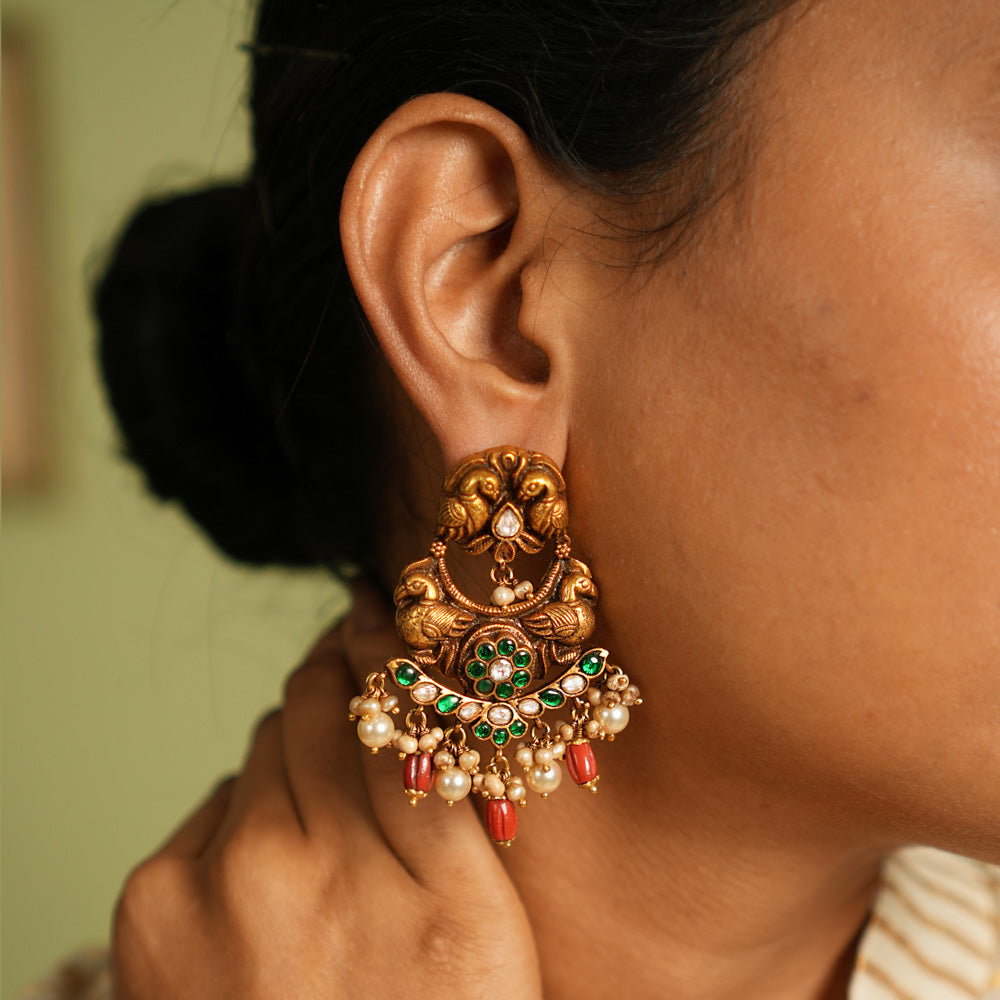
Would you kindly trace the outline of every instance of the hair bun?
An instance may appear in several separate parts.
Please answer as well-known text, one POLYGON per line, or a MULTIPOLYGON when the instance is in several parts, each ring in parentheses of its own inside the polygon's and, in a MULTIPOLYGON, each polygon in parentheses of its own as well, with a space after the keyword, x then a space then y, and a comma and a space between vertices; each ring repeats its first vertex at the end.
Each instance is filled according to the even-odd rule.
POLYGON ((205 189, 145 204, 128 223, 96 292, 96 311, 100 326, 99 355, 110 403, 118 419, 128 457, 143 469, 149 489, 162 500, 176 499, 227 555, 245 562, 308 565, 316 561, 294 536, 296 521, 294 476, 286 461, 265 402, 253 398, 240 362, 241 324, 248 312, 241 304, 242 257, 251 226, 251 197, 246 187, 233 185, 205 189))

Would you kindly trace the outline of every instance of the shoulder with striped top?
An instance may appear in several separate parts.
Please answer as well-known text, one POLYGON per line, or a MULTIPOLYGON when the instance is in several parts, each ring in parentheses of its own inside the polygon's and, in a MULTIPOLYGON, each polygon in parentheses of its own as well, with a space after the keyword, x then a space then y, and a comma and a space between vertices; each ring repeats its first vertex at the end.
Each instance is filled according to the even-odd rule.
POLYGON ((883 865, 881 882, 869 923, 859 949, 857 969, 848 998, 854 1000, 1000 1000, 1000 868, 925 847, 913 847, 894 853, 883 865))

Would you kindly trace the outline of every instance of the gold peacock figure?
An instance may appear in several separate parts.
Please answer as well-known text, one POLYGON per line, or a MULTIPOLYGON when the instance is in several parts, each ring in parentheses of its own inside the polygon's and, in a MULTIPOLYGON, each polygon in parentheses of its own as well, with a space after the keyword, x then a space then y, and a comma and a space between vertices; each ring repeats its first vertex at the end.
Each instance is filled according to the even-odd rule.
POLYGON ((545 605, 539 611, 526 615, 522 620, 523 626, 532 633, 550 641, 552 658, 562 665, 577 656, 579 648, 592 632, 596 623, 595 606, 597 599, 597 590, 587 566, 578 560, 570 558, 567 562, 568 571, 559 584, 558 599, 545 605))
POLYGON ((434 559, 424 559, 411 564, 405 569, 392 596, 397 608, 396 623, 400 637, 414 652, 414 658, 418 663, 435 665, 446 673, 457 648, 457 640, 465 634, 475 621, 474 615, 443 601, 434 559))

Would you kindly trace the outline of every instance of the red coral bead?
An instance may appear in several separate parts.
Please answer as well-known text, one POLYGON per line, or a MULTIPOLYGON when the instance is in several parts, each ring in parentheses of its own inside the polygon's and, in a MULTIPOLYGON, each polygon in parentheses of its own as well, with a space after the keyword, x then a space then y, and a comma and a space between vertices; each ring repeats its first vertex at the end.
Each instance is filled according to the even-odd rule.
POLYGON ((432 755, 428 753, 407 754, 404 766, 404 789, 408 792, 419 793, 420 797, 427 794, 433 787, 435 776, 435 772, 432 755))
POLYGON ((570 776, 579 785, 586 785, 597 779, 598 775, 597 764, 594 750, 589 742, 580 742, 567 744, 564 756, 570 776))
POLYGON ((517 817, 514 803, 506 799, 492 799, 487 802, 486 811, 486 825, 488 833, 495 842, 507 847, 515 839, 517 830, 517 817))

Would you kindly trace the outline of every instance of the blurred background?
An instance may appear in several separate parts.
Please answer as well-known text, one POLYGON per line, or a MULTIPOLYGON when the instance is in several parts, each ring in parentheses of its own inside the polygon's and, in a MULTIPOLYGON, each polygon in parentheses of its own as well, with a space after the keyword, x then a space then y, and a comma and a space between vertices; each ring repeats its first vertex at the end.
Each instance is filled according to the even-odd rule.
POLYGON ((106 944, 113 901, 128 870, 159 843, 221 774, 237 767, 253 720, 280 696, 281 681, 315 633, 343 609, 343 593, 323 575, 239 570, 218 557, 177 512, 145 497, 139 476, 120 459, 95 372, 87 287, 128 209, 142 196, 238 173, 246 160, 245 60, 236 46, 250 34, 249 6, 237 0, 3 0, 2 328, 0 351, 3 499, 0 539, 0 668, 2 672, 2 996, 8 999, 76 948, 106 944))

